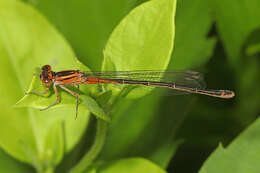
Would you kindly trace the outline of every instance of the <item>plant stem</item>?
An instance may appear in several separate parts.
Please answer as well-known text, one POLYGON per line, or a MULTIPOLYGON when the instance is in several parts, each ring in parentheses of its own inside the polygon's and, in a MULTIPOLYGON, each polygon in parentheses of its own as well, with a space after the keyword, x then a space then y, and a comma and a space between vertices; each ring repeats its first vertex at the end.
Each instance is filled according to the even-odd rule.
POLYGON ((107 129, 108 124, 104 121, 100 119, 98 119, 97 122, 97 129, 95 139, 93 144, 89 151, 85 154, 78 164, 70 170, 70 173, 81 173, 89 167, 99 154, 101 151, 103 147, 105 141, 107 129))

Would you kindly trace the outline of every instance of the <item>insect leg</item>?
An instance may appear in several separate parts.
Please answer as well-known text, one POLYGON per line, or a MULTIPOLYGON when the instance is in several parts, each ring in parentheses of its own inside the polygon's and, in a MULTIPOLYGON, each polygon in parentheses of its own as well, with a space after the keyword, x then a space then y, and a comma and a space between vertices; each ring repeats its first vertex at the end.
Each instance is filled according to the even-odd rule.
MULTIPOLYGON (((77 119, 78 113, 79 98, 79 94, 75 92, 74 92, 67 88, 63 85, 60 85, 60 87, 69 93, 77 98, 76 105, 76 118, 74 119, 77 119)), ((77 85, 77 88, 79 88, 79 85, 77 85)))
POLYGON ((55 82, 53 85, 54 92, 55 90, 56 97, 56 101, 51 104, 45 108, 41 109, 41 111, 44 110, 48 109, 53 106, 60 102, 60 96, 59 96, 57 88, 55 82))
POLYGON ((49 92, 49 88, 48 86, 44 92, 36 91, 32 91, 24 93, 27 95, 28 94, 47 94, 49 92))

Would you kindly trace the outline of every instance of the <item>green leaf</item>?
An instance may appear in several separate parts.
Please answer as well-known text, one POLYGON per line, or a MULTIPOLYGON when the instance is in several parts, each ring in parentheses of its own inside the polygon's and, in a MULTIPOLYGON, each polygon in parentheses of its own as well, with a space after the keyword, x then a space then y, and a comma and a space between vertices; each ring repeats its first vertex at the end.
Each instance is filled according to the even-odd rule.
POLYGON ((216 38, 207 38, 207 35, 211 27, 213 22, 212 18, 210 14, 209 1, 205 0, 196 1, 190 0, 182 0, 177 3, 176 18, 176 32, 175 45, 173 54, 172 59, 169 65, 169 68, 174 69, 188 69, 201 66, 206 63, 209 59, 211 55, 216 42, 216 38))
POLYGON ((27 165, 21 163, 11 157, 7 154, 1 149, 0 150, 0 172, 13 173, 34 173, 35 171, 27 165))
POLYGON ((92 113, 99 118, 107 122, 110 122, 110 118, 106 115, 102 108, 101 108, 95 100, 88 96, 82 96, 83 100, 82 104, 86 106, 89 110, 92 113))
POLYGON ((234 173, 232 172, 241 173, 249 172, 252 173, 260 173, 260 167, 259 163, 260 157, 260 139, 259 135, 260 125, 260 118, 258 118, 253 124, 238 137, 225 149, 220 145, 216 150, 207 160, 202 167, 199 173, 210 173, 219 172, 234 173))
POLYGON ((107 58, 115 65, 116 70, 130 70, 151 69, 166 69, 169 62, 171 53, 172 53, 174 33, 174 21, 176 0, 152 0, 142 4, 130 12, 120 23, 115 29, 111 35, 105 48, 104 53, 104 71, 106 68, 107 58))
MULTIPOLYGON (((115 70, 119 71, 130 70, 165 70, 169 63, 173 47, 174 31, 175 30, 174 21, 176 2, 175 0, 151 0, 140 5, 130 12, 120 23, 115 29, 111 35, 105 48, 104 55, 103 70, 115 70)), ((144 95, 144 92, 138 93, 131 92, 130 96, 135 97, 138 95, 144 95)))
POLYGON ((119 160, 106 164, 100 168, 98 168, 97 173, 138 173, 142 173, 146 172, 153 173, 166 173, 166 171, 162 169, 158 166, 152 162, 143 158, 126 158, 128 159, 123 159, 119 160))
POLYGON ((239 62, 241 49, 244 42, 251 32, 256 29, 260 27, 260 21, 258 20, 260 17, 260 12, 258 7, 260 6, 260 1, 258 0, 241 1, 233 0, 225 1, 227 0, 213 0, 212 7, 215 12, 216 16, 217 27, 226 50, 231 61, 233 65, 238 65, 239 62))
MULTIPOLYGON (((8 153, 15 158, 34 165, 38 171, 58 164, 62 158, 65 151, 69 151, 78 141, 85 129, 89 118, 89 111, 81 112, 78 122, 74 120, 75 110, 68 107, 43 111, 35 110, 27 108, 17 109, 11 107, 24 95, 24 91, 28 86, 32 77, 34 68, 47 64, 51 64, 57 71, 65 68, 74 69, 76 66, 74 59, 74 55, 70 47, 63 38, 39 13, 29 6, 19 1, 9 0, 10 1, 0 0, 0 60, 1 58, 0 70, 1 74, 9 78, 1 78, 0 95, 1 93, 0 104, 2 108, 0 118, 0 146, 8 153), (51 165, 47 164, 49 160, 51 165)), ((41 100, 46 98, 37 96, 29 96, 41 100)), ((71 96, 71 104, 76 101, 71 96)), ((53 101, 51 96, 49 102, 53 101)))
POLYGON ((64 0, 39 0, 35 1, 27 0, 33 5, 47 17, 69 41, 76 53, 78 58, 85 64, 93 70, 100 70, 103 59, 103 55, 102 53, 105 45, 113 29, 118 23, 124 15, 126 15, 135 4, 136 0, 102 0, 102 2, 97 1, 93 0, 87 0, 68 1, 64 2, 64 0))

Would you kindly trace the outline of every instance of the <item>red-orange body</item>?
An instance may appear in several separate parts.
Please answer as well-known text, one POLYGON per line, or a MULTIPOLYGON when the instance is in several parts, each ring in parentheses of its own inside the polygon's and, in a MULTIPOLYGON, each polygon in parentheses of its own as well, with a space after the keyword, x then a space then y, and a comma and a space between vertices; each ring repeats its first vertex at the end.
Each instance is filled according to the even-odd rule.
MULTIPOLYGON (((107 83, 113 83, 115 84, 119 82, 112 80, 102 79, 95 77, 88 77, 82 72, 78 70, 67 70, 65 71, 61 71, 56 73, 51 71, 50 73, 49 71, 49 75, 48 79, 51 79, 53 83, 54 83, 57 85, 71 85, 86 84, 90 84, 107 83)), ((45 79, 43 78, 40 80, 44 81, 45 79)))

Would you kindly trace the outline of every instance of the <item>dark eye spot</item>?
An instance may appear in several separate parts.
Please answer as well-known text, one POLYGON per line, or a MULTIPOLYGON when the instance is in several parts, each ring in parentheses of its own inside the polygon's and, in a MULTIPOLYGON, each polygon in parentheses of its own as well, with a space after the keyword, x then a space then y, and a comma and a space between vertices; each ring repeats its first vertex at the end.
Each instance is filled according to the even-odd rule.
POLYGON ((42 68, 43 71, 47 71, 51 70, 51 67, 49 65, 46 65, 42 66, 42 68))

